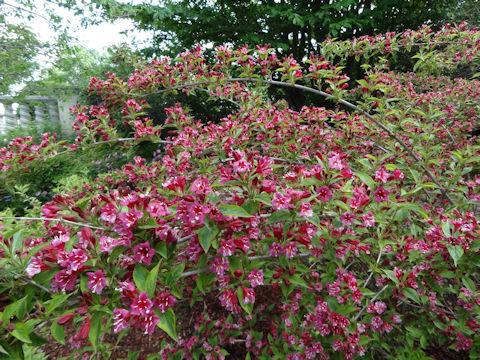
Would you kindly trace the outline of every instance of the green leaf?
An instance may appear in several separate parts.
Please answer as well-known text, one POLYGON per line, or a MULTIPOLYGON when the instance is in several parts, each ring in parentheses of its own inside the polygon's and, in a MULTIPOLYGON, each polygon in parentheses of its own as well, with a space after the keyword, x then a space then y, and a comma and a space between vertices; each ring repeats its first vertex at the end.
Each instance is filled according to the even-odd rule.
POLYGON ((2 319, 4 323, 10 323, 10 319, 17 314, 17 310, 20 303, 24 298, 23 298, 19 300, 6 306, 4 310, 2 315, 2 319))
POLYGON ((284 222, 290 220, 291 220, 292 216, 289 210, 281 210, 279 211, 273 212, 269 218, 268 219, 267 223, 269 224, 277 222, 284 222))
POLYGON ((169 272, 166 277, 165 281, 165 285, 167 286, 171 286, 175 285, 180 278, 183 273, 185 268, 185 264, 181 263, 169 272))
POLYGON ((251 303, 247 303, 246 305, 243 301, 243 291, 241 287, 240 287, 238 288, 237 289, 237 297, 240 305, 245 312, 250 315, 252 312, 253 308, 253 304, 251 303))
POLYGON ((454 229, 452 225, 447 221, 443 223, 442 224, 442 228, 443 234, 447 237, 453 236, 452 235, 452 230, 454 229))
POLYGON ((224 204, 219 204, 219 209, 221 213, 225 216, 247 217, 251 217, 252 215, 248 213, 245 209, 241 207, 236 205, 224 204))
POLYGON ((219 228, 215 225, 211 227, 206 224, 201 228, 197 232, 199 238, 199 242, 203 249, 204 249, 205 253, 207 253, 210 247, 213 240, 219 232, 219 228))
POLYGON ((133 277, 135 284, 139 291, 143 292, 146 291, 146 280, 149 274, 147 269, 142 266, 143 265, 137 264, 135 268, 133 273, 133 277))
POLYGON ((175 322, 176 322, 174 311, 170 308, 169 307, 165 313, 159 313, 159 316, 160 320, 157 326, 168 334, 173 340, 178 341, 178 339, 176 331, 176 326, 175 322))
POLYGON ((62 344, 65 344, 64 328, 55 321, 53 321, 51 326, 50 329, 52 336, 56 341, 62 344))
POLYGON ((31 343, 31 342, 30 336, 29 338, 30 332, 27 326, 23 323, 20 322, 15 324, 15 328, 14 329, 11 333, 11 335, 23 342, 26 343, 31 343))
POLYGON ((402 290, 403 294, 408 298, 420 304, 421 303, 420 298, 416 290, 408 287, 402 290))
POLYGON ((254 197, 254 200, 256 200, 269 206, 271 206, 271 199, 268 193, 260 193, 254 197))
POLYGON ((51 314, 54 310, 62 304, 66 302, 66 301, 70 296, 72 294, 68 294, 63 295, 58 295, 54 296, 51 300, 46 303, 46 313, 47 315, 51 314))
POLYGON ((355 172, 354 174, 365 184, 370 188, 373 189, 375 188, 375 183, 371 177, 371 176, 363 172, 355 172))
POLYGON ((210 279, 211 277, 211 273, 205 272, 203 272, 198 275, 196 282, 198 288, 204 295, 206 292, 206 286, 211 283, 210 279))
POLYGON ((103 317, 101 313, 96 313, 93 317, 91 321, 88 337, 92 344, 95 350, 97 348, 100 331, 102 323, 102 317, 103 317))
POLYGON ((143 223, 138 225, 138 228, 141 229, 150 229, 159 227, 159 226, 154 218, 150 217, 148 217, 146 221, 143 223))
POLYGON ((318 216, 314 213, 313 214, 313 215, 309 217, 306 217, 305 219, 312 224, 319 228, 321 227, 320 220, 318 216))
POLYGON ((458 245, 454 246, 450 244, 447 244, 447 247, 448 251, 454 262, 454 265, 457 266, 458 260, 463 256, 464 252, 464 251, 461 245, 458 245))
POLYGON ((17 251, 19 251, 22 245, 23 241, 22 230, 20 230, 14 234, 13 237, 12 247, 11 252, 12 250, 12 255, 15 255, 17 251))
POLYGON ((253 216, 258 210, 259 208, 259 203, 255 201, 248 201, 248 202, 243 203, 241 207, 249 214, 253 216))
POLYGON ((160 261, 148 274, 145 283, 145 290, 150 298, 154 295, 156 287, 158 277, 158 273, 160 265, 160 261))

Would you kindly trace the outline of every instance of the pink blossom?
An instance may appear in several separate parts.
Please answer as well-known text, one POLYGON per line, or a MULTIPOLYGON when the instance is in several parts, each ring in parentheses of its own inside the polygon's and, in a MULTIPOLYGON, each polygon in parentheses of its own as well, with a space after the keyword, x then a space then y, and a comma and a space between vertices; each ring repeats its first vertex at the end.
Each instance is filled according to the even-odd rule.
POLYGON ((380 182, 385 183, 388 181, 390 175, 383 167, 379 169, 378 169, 375 174, 375 179, 380 182))
POLYGON ((297 252, 297 247, 295 242, 287 242, 285 245, 285 254, 287 258, 293 258, 297 252))
POLYGON ((318 199, 323 202, 328 202, 329 200, 332 196, 332 191, 326 186, 322 186, 317 189, 318 199))
POLYGON ((242 236, 238 238, 236 238, 234 239, 234 243, 236 247, 243 251, 245 253, 247 253, 251 246, 250 241, 247 236, 242 236))
POLYGON ((274 242, 269 246, 269 252, 270 256, 275 257, 277 257, 285 252, 282 245, 278 243, 274 242))
POLYGON ((224 256, 229 256, 233 255, 235 250, 235 246, 234 241, 230 239, 231 240, 224 240, 220 242, 220 246, 217 252, 221 255, 224 256))
POLYGON ((342 170, 343 169, 343 165, 339 154, 335 152, 334 151, 328 159, 329 165, 329 167, 332 169, 342 170))
POLYGON ((340 220, 341 220, 343 225, 345 226, 349 226, 353 224, 356 216, 352 213, 347 211, 341 215, 340 216, 340 220))
POLYGON ((172 308, 174 305, 176 301, 175 297, 174 297, 170 294, 166 292, 162 292, 159 296, 156 297, 153 301, 155 307, 158 308, 161 313, 165 313, 166 312, 168 308, 172 308))
POLYGON ((127 310, 119 308, 113 310, 113 329, 115 333, 117 333, 124 329, 128 328, 129 326, 128 322, 130 318, 130 314, 127 310))
POLYGON ((68 291, 72 291, 76 282, 77 278, 78 277, 74 274, 69 274, 66 270, 62 270, 56 274, 55 275, 51 282, 51 287, 52 291, 56 292, 56 291, 60 290, 63 292, 68 291))
POLYGON ((217 274, 217 276, 225 274, 224 273, 224 272, 229 270, 229 265, 228 260, 222 257, 217 257, 212 260, 210 267, 210 270, 217 274))
POLYGON ((254 290, 250 288, 242 287, 243 297, 243 302, 244 304, 253 303, 251 304, 255 303, 255 296, 256 294, 254 290))
POLYGON ((68 272, 74 272, 78 271, 89 258, 85 250, 81 249, 75 249, 67 253, 68 255, 68 260, 66 265, 67 271, 68 272))
POLYGON ((220 295, 220 299, 221 305, 227 309, 228 310, 233 312, 237 312, 238 310, 238 302, 237 297, 231 289, 227 289, 220 295))
POLYGON ((153 312, 152 312, 148 314, 139 318, 138 323, 139 328, 145 332, 145 334, 147 334, 151 335, 153 332, 156 326, 160 321, 159 317, 155 316, 153 312))
POLYGON ((370 211, 369 213, 362 215, 363 225, 368 228, 369 227, 373 227, 375 224, 375 220, 372 212, 370 211))
POLYGON ((123 244, 123 241, 113 238, 106 236, 102 236, 99 238, 99 242, 100 246, 99 251, 100 253, 104 252, 106 253, 110 253, 114 247, 118 246, 123 244))
POLYGON ((254 288, 258 286, 260 286, 264 284, 263 272, 262 270, 252 269, 249 274, 247 278, 247 279, 249 282, 251 287, 254 288))
POLYGON ((153 303, 148 297, 148 296, 147 292, 142 292, 133 300, 130 306, 130 313, 134 315, 138 315, 145 316, 153 312, 152 307, 153 307, 153 303))
POLYGON ((147 206, 146 210, 148 211, 151 217, 155 218, 160 217, 164 217, 170 215, 170 213, 165 203, 158 201, 151 201, 147 206))
POLYGON ((70 237, 71 236, 67 233, 61 233, 59 234, 54 236, 51 242, 52 246, 57 247, 58 247, 64 244, 69 241, 70 237))
POLYGON ((100 294, 105 286, 106 286, 108 282, 103 271, 103 270, 100 269, 93 273, 88 271, 87 275, 89 280, 87 284, 87 286, 91 291, 95 293, 100 294))
POLYGON ((271 202, 274 210, 277 211, 281 209, 288 209, 290 206, 291 197, 289 195, 285 195, 279 192, 276 192, 271 202))
POLYGON ((311 207, 310 203, 301 203, 300 208, 300 216, 303 217, 310 217, 313 215, 313 211, 311 207))
POLYGON ((143 216, 143 212, 135 210, 131 210, 128 212, 122 212, 118 214, 118 216, 125 228, 130 229, 134 227, 137 223, 137 220, 141 218, 143 216))
POLYGON ((118 212, 117 208, 113 205, 111 204, 107 204, 100 209, 101 215, 100 213, 100 218, 105 222, 108 224, 114 224, 117 216, 118 212))
POLYGON ((374 193, 375 199, 377 202, 388 201, 389 201, 389 194, 390 192, 382 187, 381 185, 380 187, 378 187, 374 193))
POLYGON ((251 165, 246 159, 242 158, 233 163, 233 168, 237 173, 241 173, 246 172, 251 170, 251 165))
POLYGON ((31 277, 39 273, 43 270, 45 270, 49 268, 49 266, 43 263, 43 261, 38 257, 31 257, 30 262, 25 270, 28 276, 31 277))
POLYGON ((137 245, 133 248, 133 252, 134 254, 133 258, 135 261, 143 263, 147 265, 150 265, 153 257, 155 253, 155 250, 149 246, 149 242, 148 241, 137 245))

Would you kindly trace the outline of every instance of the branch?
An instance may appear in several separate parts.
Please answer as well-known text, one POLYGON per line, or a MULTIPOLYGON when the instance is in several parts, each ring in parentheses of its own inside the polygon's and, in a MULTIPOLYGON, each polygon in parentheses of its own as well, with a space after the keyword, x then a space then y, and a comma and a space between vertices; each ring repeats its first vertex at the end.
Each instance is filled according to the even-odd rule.
MULTIPOLYGON (((371 300, 369 303, 371 303, 375 301, 388 287, 388 285, 385 285, 371 300)), ((365 305, 356 316, 355 315, 354 321, 357 321, 363 312, 364 312, 368 305, 365 305)))
POLYGON ((37 221, 54 221, 61 222, 73 225, 86 227, 99 230, 108 230, 102 227, 98 227, 88 224, 75 222, 73 221, 62 219, 53 218, 35 217, 0 217, 0 221, 4 220, 5 219, 18 220, 22 220, 26 221, 30 220, 37 221))

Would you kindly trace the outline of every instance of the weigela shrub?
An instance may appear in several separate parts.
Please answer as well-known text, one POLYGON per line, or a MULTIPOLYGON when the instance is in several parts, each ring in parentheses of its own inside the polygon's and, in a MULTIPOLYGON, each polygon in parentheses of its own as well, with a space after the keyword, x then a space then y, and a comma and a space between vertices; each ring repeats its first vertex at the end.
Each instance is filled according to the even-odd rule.
MULTIPOLYGON (((99 357, 105 350, 104 335, 111 332, 123 337, 134 327, 149 335, 158 327, 170 336, 150 359, 221 359, 231 354, 260 359, 355 359, 366 355, 394 359, 400 356, 421 356, 430 348, 451 349, 476 359, 480 354, 478 268, 480 264, 479 190, 480 148, 477 138, 467 135, 479 123, 480 83, 473 79, 452 79, 446 75, 459 64, 479 65, 480 33, 461 24, 433 32, 427 27, 401 34, 388 34, 342 42, 326 40, 304 66, 291 56, 279 59, 270 46, 217 48, 215 63, 207 63, 199 47, 181 54, 176 60, 158 59, 124 79, 110 74, 107 80, 92 79, 91 89, 105 100, 99 107, 75 107, 77 140, 72 149, 112 141, 154 141, 163 145, 161 160, 148 163, 141 158, 70 193, 58 194, 32 218, 3 217, 2 246, 3 291, 11 303, 2 310, 2 349, 11 356, 22 352, 21 343, 40 344, 47 331, 59 343, 69 342, 75 352, 99 357), (146 95, 184 90, 193 96, 200 89, 236 104, 237 110, 217 123, 204 123, 179 104, 167 109, 168 121, 156 126, 147 114, 146 95), (272 104, 266 98, 266 86, 296 87, 331 99, 331 109, 309 106, 296 113, 283 100, 272 104), (365 62, 365 77, 352 84, 341 67, 349 55, 365 62), (400 52, 413 53, 414 72, 402 73, 389 71, 389 61, 400 52), (119 139, 116 124, 129 125, 134 136, 119 139), (67 323, 77 329, 74 336, 65 340, 64 327, 67 323), (170 137, 159 138, 166 128, 170 137)), ((4 177, 61 150, 53 144, 32 148, 24 139, 17 139, 1 151, 4 177)))

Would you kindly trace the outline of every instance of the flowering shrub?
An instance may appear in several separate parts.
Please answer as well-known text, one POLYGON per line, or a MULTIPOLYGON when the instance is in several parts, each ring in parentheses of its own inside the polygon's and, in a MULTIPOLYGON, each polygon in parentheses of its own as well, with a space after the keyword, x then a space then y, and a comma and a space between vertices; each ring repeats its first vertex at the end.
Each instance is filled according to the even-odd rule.
MULTIPOLYGON (((268 45, 254 49, 218 47, 214 64, 207 63, 198 47, 174 60, 156 60, 124 80, 112 75, 106 80, 92 79, 91 90, 104 98, 102 106, 89 108, 76 107, 77 147, 112 141, 150 141, 163 144, 162 159, 148 163, 140 157, 77 191, 57 195, 35 215, 19 219, 3 214, 1 266, 5 277, 18 286, 2 286, 10 302, 2 311, 0 351, 14 357, 22 352, 22 343, 41 344, 47 322, 52 338, 65 344, 64 325, 74 324, 78 331, 68 340, 78 354, 102 356, 104 334, 113 333, 123 336, 134 327, 149 335, 158 327, 168 334, 161 351, 148 359, 223 359, 229 354, 256 359, 353 359, 368 355, 390 359, 422 357, 428 348, 439 347, 468 354, 473 360, 480 356, 480 298, 477 268, 480 264, 480 228, 477 221, 480 183, 480 148, 477 138, 467 136, 479 119, 480 84, 477 80, 451 79, 444 72, 464 63, 479 64, 480 33, 461 24, 432 33, 428 28, 343 42, 326 41, 319 55, 310 58, 305 69, 292 56, 279 59, 268 45), (215 123, 201 123, 179 104, 167 109, 168 120, 159 126, 147 117, 145 95, 182 90, 193 95, 199 88, 206 89, 212 98, 224 98, 237 105, 237 111, 215 123), (299 112, 291 111, 283 100, 272 104, 265 97, 265 87, 274 85, 299 88, 330 99, 335 108, 305 107, 299 112), (359 59, 380 56, 379 66, 365 66, 365 78, 353 85, 340 66, 351 55, 359 59), (406 50, 413 53, 415 73, 389 72, 389 56, 406 50), (121 121, 135 133, 131 139, 120 138, 115 127, 121 121), (183 316, 191 306, 195 311, 193 324, 183 316), (159 138, 165 128, 170 131, 167 139, 159 138)), ((19 138, 2 151, 4 177, 17 170, 15 159, 24 155, 19 138)), ((24 165, 60 151, 53 143, 33 151, 27 146, 24 165)))

